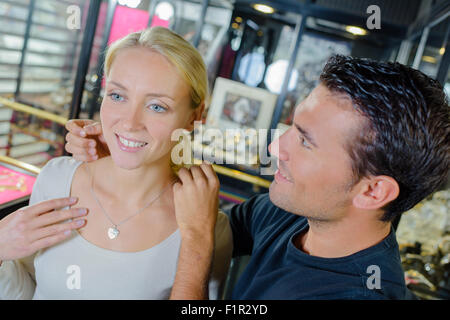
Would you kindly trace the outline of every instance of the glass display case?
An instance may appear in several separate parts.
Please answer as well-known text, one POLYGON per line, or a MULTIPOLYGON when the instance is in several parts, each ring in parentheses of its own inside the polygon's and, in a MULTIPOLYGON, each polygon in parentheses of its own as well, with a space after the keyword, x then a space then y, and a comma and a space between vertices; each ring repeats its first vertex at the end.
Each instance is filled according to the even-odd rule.
POLYGON ((426 43, 421 54, 415 57, 416 59, 412 65, 432 78, 436 78, 441 62, 443 56, 445 52, 449 34, 450 30, 450 17, 447 17, 440 22, 435 25, 426 28, 427 32, 426 43))
POLYGON ((14 37, 21 37, 22 47, 17 53, 20 57, 18 66, 19 70, 15 92, 15 97, 17 101, 38 107, 50 112, 67 117, 69 109, 74 79, 76 71, 83 27, 82 25, 76 29, 69 29, 65 23, 68 17, 67 10, 68 6, 73 5, 78 7, 83 18, 88 9, 89 1, 79 1, 63 2, 52 0, 45 0, 41 1, 29 0, 28 6, 18 7, 20 15, 16 14, 12 23, 19 24, 21 32, 15 32, 14 37))
MULTIPOLYGON (((68 1, 46 0, 23 0, 21 1, 0 1, 0 20, 3 26, 0 35, 0 155, 8 156, 37 166, 43 166, 50 158, 62 155, 64 151, 64 123, 68 119, 74 90, 74 82, 77 74, 86 22, 90 6, 90 1, 78 0, 68 1), (75 14, 75 22, 79 24, 73 27, 68 24, 71 14, 75 14)), ((105 22, 103 9, 99 14, 97 31, 92 48, 91 59, 98 61, 99 57, 101 38, 105 22)), ((107 5, 108 1, 103 1, 103 7, 107 5)))
POLYGON ((450 299, 450 218, 449 214, 450 202, 450 189, 439 191, 421 202, 412 209, 404 213, 396 231, 397 239, 399 245, 403 267, 405 271, 405 278, 407 286, 419 297, 423 299, 450 299))
POLYGON ((37 175, 41 169, 31 165, 8 157, 0 156, 0 219, 15 210, 27 204, 37 175))

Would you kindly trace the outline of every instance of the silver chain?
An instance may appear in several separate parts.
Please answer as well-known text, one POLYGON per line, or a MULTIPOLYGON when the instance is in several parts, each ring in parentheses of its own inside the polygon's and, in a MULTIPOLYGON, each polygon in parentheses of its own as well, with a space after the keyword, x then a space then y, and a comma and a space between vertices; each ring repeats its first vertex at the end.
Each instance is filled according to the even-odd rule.
POLYGON ((94 180, 94 175, 92 175, 87 165, 86 164, 86 168, 90 177, 91 177, 91 192, 93 197, 96 201, 98 205, 111 223, 115 228, 137 215, 147 208, 163 194, 167 189, 170 186, 176 181, 176 179, 172 180, 162 191, 147 204, 142 208, 137 211, 136 213, 125 219, 117 224, 114 223, 101 204, 97 197, 95 193, 93 184, 94 180))

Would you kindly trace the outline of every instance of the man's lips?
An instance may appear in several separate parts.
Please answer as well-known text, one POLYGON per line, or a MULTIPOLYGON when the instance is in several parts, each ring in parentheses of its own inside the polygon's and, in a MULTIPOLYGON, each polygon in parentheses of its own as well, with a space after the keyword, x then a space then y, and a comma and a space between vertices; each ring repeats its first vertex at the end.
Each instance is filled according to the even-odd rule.
POLYGON ((283 163, 278 162, 278 170, 276 172, 276 176, 278 173, 279 177, 280 177, 287 181, 292 182, 292 178, 291 180, 290 175, 287 174, 283 163))

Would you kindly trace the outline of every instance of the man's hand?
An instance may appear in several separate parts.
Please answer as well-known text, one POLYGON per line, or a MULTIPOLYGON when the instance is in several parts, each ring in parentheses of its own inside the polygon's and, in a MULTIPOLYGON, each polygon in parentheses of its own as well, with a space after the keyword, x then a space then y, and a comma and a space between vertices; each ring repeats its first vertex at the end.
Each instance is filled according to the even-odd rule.
POLYGON ((200 166, 192 166, 189 170, 185 168, 181 168, 178 173, 180 182, 175 183, 173 187, 177 223, 184 238, 195 238, 213 235, 218 211, 218 196, 220 184, 218 179, 211 165, 204 163, 200 166))
POLYGON ((76 119, 74 120, 70 120, 66 123, 65 127, 68 131, 66 138, 65 150, 73 155, 74 158, 80 161, 85 161, 87 162, 96 160, 110 154, 109 150, 103 137, 101 124, 92 120, 84 120, 76 119))
POLYGON ((207 299, 209 278, 211 270, 214 247, 214 233, 218 210, 219 181, 211 165, 205 163, 200 166, 194 166, 189 169, 183 168, 178 172, 180 182, 175 183, 173 187, 176 217, 181 236, 181 245, 178 263, 177 272, 171 294, 170 299, 207 299))
POLYGON ((72 230, 84 226, 86 220, 80 217, 87 215, 87 209, 83 208, 79 208, 60 210, 58 209, 75 204, 78 200, 75 198, 61 198, 59 199, 47 200, 31 206, 19 209, 0 220, 0 261, 20 259, 31 255, 40 249, 48 247, 60 242, 69 237, 72 230), (64 221, 70 219, 74 221, 62 223, 64 221))

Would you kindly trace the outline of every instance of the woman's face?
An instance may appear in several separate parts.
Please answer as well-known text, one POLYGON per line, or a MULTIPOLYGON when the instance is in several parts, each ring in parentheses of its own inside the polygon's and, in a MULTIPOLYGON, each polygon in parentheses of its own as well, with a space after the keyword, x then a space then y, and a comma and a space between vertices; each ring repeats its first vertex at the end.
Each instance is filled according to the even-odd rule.
POLYGON ((171 141, 171 133, 178 128, 188 128, 199 115, 198 110, 192 110, 188 86, 178 73, 176 68, 162 55, 154 51, 143 48, 120 49, 113 62, 106 80, 106 89, 100 112, 103 133, 115 164, 122 168, 133 169, 154 163, 168 164, 172 147, 176 142, 171 141))

